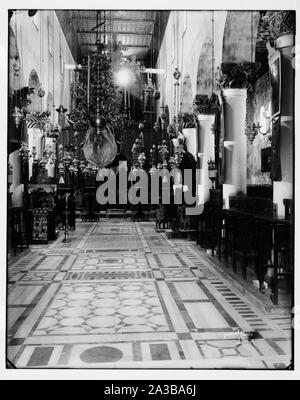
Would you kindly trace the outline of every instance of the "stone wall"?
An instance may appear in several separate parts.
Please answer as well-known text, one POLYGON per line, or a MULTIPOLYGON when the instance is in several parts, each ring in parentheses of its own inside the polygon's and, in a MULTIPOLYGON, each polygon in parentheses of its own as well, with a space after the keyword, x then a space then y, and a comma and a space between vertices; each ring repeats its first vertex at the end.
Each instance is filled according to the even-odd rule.
MULTIPOLYGON (((18 55, 18 63, 20 67, 18 79, 13 79, 10 76, 10 92, 19 88, 31 85, 32 74, 36 74, 37 81, 45 91, 45 96, 32 104, 30 108, 34 111, 42 112, 47 110, 47 105, 51 112, 51 120, 56 123, 58 120, 58 114, 55 110, 61 103, 70 110, 70 104, 71 98, 70 93, 71 71, 65 69, 65 76, 63 73, 65 64, 75 64, 74 60, 54 10, 39 10, 33 18, 28 16, 27 10, 16 10, 10 20, 9 27, 10 36, 9 41, 10 46, 9 50, 10 54, 10 58, 18 55), (47 104, 47 100, 53 98, 52 104, 47 104)), ((9 155, 9 162, 13 167, 13 183, 10 189, 13 194, 13 205, 20 205, 22 202, 22 180, 20 166, 20 160, 17 150, 9 155)))

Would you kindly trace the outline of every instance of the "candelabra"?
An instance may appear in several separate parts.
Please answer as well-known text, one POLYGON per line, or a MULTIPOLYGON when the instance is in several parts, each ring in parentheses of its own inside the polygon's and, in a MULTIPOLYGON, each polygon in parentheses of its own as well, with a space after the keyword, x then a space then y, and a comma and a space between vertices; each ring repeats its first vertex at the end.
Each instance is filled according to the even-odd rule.
POLYGON ((158 146, 158 151, 162 165, 167 159, 169 154, 169 152, 167 148, 167 141, 165 140, 163 140, 162 145, 158 146))
MULTIPOLYGON (((247 136, 250 143, 251 144, 252 144, 255 138, 259 133, 263 135, 266 135, 271 133, 270 124, 269 122, 265 131, 261 131, 262 125, 261 126, 259 122, 256 123, 251 123, 247 125, 246 124, 245 132, 246 136, 247 136)), ((266 117, 265 117, 267 121, 270 118, 266 117)))

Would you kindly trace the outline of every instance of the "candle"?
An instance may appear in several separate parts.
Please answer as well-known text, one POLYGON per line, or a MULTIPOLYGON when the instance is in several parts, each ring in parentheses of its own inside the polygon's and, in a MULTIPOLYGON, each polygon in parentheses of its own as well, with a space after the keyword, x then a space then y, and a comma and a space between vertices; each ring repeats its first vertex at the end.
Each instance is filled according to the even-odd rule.
POLYGON ((48 177, 50 178, 54 178, 55 172, 55 167, 51 159, 50 159, 48 163, 47 164, 46 168, 48 173, 48 177))

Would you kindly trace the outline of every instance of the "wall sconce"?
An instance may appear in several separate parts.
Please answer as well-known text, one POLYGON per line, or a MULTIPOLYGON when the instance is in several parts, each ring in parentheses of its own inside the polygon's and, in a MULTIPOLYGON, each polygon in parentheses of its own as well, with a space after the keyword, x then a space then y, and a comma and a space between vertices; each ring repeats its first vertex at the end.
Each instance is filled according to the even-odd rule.
POLYGON ((263 105, 260 109, 260 120, 259 125, 257 122, 256 126, 258 127, 260 133, 263 135, 269 134, 271 131, 271 105, 270 103, 267 111, 263 105))
POLYGON ((248 138, 250 143, 252 144, 255 138, 259 133, 263 135, 267 135, 267 134, 271 133, 271 125, 270 108, 270 104, 268 110, 266 110, 264 106, 261 106, 260 111, 260 121, 255 123, 251 123, 246 126, 245 134, 246 134, 248 138))
POLYGON ((245 131, 246 136, 247 136, 250 143, 252 145, 255 138, 259 132, 259 127, 260 129, 259 123, 258 125, 254 123, 251 123, 247 125, 245 131))
POLYGON ((249 140, 250 144, 252 144, 255 138, 259 133, 265 136, 266 135, 270 133, 271 133, 270 124, 269 125, 266 131, 260 129, 264 126, 260 125, 257 121, 257 123, 252 123, 247 126, 245 130, 245 133, 249 140))

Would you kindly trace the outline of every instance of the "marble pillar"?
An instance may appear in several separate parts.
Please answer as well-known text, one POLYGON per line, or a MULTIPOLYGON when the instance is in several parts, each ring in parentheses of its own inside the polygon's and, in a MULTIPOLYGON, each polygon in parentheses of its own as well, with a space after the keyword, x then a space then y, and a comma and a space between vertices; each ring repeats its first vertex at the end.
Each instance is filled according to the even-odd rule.
POLYGON ((227 200, 224 196, 234 195, 240 192, 246 194, 247 184, 247 137, 245 133, 246 109, 247 89, 233 89, 229 88, 223 90, 224 106, 224 123, 225 131, 224 144, 225 166, 225 180, 223 190, 223 197, 225 201, 225 205, 227 200))
POLYGON ((212 183, 208 175, 208 160, 212 159, 213 161, 215 158, 215 137, 212 130, 212 127, 215 121, 215 115, 203 114, 198 114, 197 116, 199 124, 199 136, 198 141, 199 151, 198 155, 200 159, 200 165, 198 190, 199 204, 203 204, 209 200, 210 192, 208 191, 212 188, 212 183))
POLYGON ((278 206, 278 217, 284 218, 283 209, 283 199, 287 198, 290 199, 293 197, 294 149, 294 98, 295 78, 294 59, 295 55, 294 51, 295 41, 295 11, 279 11, 281 12, 268 11, 270 32, 273 38, 275 46, 275 53, 269 57, 269 65, 273 63, 275 57, 280 53, 280 64, 281 68, 280 81, 281 96, 280 103, 280 120, 281 124, 280 143, 280 151, 281 173, 282 177, 281 181, 274 181, 273 186, 273 200, 278 206))

